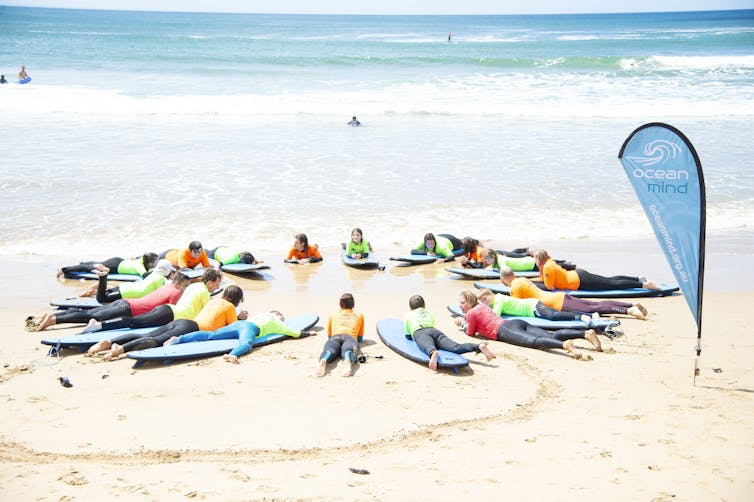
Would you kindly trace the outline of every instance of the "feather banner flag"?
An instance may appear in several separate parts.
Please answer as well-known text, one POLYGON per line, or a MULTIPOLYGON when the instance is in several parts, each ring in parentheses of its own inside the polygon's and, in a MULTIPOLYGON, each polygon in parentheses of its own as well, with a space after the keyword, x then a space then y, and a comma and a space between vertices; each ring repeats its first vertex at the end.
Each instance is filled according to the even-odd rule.
POLYGON ((619 159, 640 201, 681 290, 697 324, 697 357, 700 353, 705 245, 706 201, 704 179, 701 164, 693 145, 680 131, 671 126, 661 123, 649 123, 638 128, 626 139, 619 153, 619 159))

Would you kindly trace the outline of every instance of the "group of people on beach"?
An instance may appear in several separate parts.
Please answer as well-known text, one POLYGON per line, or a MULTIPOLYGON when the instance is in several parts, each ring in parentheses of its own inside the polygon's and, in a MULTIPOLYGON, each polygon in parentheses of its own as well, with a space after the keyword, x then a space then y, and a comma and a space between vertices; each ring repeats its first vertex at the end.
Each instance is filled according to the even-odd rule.
MULTIPOLYGON (((239 344, 223 358, 229 362, 238 363, 238 358, 250 351, 256 338, 272 333, 295 337, 307 336, 313 332, 293 329, 285 324, 285 317, 279 310, 252 315, 239 307, 245 296, 239 286, 231 285, 221 290, 223 274, 219 267, 235 263, 260 264, 251 252, 223 245, 207 251, 199 241, 192 241, 186 248, 146 253, 132 260, 115 257, 100 261, 89 261, 61 268, 57 274, 69 277, 79 273, 94 273, 98 284, 87 289, 83 294, 94 297, 103 305, 90 309, 71 309, 26 318, 27 329, 36 332, 61 323, 88 323, 85 332, 104 332, 122 328, 154 328, 146 332, 117 332, 90 347, 86 355, 102 354, 105 360, 115 359, 126 352, 172 344, 221 339, 237 339, 239 344), (108 288, 108 273, 139 275, 140 280, 108 288)), ((463 290, 459 296, 459 305, 465 317, 456 317, 456 323, 467 335, 537 349, 562 349, 575 358, 589 358, 575 349, 573 339, 585 339, 597 351, 602 351, 597 329, 591 323, 602 314, 622 314, 645 320, 648 311, 640 304, 612 300, 590 301, 551 289, 573 289, 658 288, 644 278, 625 276, 603 277, 561 260, 553 260, 545 250, 516 249, 509 251, 485 249, 472 237, 459 239, 452 235, 427 233, 411 253, 436 256, 439 263, 458 258, 463 267, 499 270, 501 282, 510 287, 510 295, 494 294, 485 288, 478 293, 463 290), (582 321, 580 328, 544 329, 527 322, 526 317, 563 321, 582 321), (514 270, 539 270, 541 283, 515 275, 514 270)), ((318 360, 317 377, 326 374, 326 366, 339 358, 344 361, 344 375, 351 375, 364 334, 364 316, 354 310, 355 300, 352 294, 346 293, 339 298, 339 310, 329 317, 327 328, 328 339, 318 360)), ((409 299, 409 311, 405 317, 405 333, 429 359, 428 367, 437 370, 439 349, 456 353, 477 352, 491 360, 495 356, 485 343, 458 343, 436 328, 434 316, 428 311, 423 296, 415 295, 409 299)), ((297 234, 285 262, 303 264, 321 262, 323 258, 317 246, 310 243, 306 234, 297 234)), ((360 228, 354 228, 345 247, 346 255, 357 259, 369 257, 374 251, 360 228)))

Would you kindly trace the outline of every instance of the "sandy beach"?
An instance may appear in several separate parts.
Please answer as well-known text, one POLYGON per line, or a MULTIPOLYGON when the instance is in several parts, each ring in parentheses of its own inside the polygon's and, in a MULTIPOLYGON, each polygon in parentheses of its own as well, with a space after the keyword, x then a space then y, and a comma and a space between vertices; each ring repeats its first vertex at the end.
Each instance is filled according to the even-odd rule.
MULTIPOLYGON (((273 268, 258 280, 228 276, 245 289, 245 307, 253 313, 279 307, 288 315, 319 314, 318 336, 257 348, 236 367, 216 358, 133 369, 129 358, 106 363, 65 350, 59 358, 48 357, 38 334, 23 331, 24 316, 46 310, 49 299, 75 294, 84 284, 54 280, 55 261, 32 267, 10 264, 5 274, 24 283, 0 311, 0 321, 5 339, 0 355, 2 500, 89 500, 107 497, 155 500, 407 500, 508 499, 559 500, 750 500, 754 492, 752 348, 747 309, 754 297, 750 290, 729 292, 711 287, 705 297, 702 373, 692 385, 695 327, 682 295, 643 301, 651 314, 648 320, 621 319, 625 336, 612 340, 602 337, 604 353, 590 352, 585 341, 578 343, 594 360, 578 362, 556 351, 551 353, 490 342, 498 358, 487 364, 481 355, 470 354, 469 370, 433 372, 394 353, 379 340, 374 326, 381 317, 404 317, 410 294, 423 293, 441 328, 458 341, 465 341, 445 309, 472 282, 451 279, 442 265, 403 268, 389 265, 385 271, 359 271, 342 266, 334 249, 324 248, 325 263, 298 267, 281 264, 276 256, 263 256, 273 268), (365 364, 357 365, 353 378, 342 378, 336 363, 321 380, 312 376, 325 338, 326 321, 343 291, 351 291, 366 319, 365 364), (60 386, 58 376, 68 376, 74 387, 60 386)), ((45 334, 75 334, 77 327, 50 329, 45 334)), ((726 272, 708 268, 709 278, 726 272)), ((644 262, 658 258, 649 253, 644 262)))

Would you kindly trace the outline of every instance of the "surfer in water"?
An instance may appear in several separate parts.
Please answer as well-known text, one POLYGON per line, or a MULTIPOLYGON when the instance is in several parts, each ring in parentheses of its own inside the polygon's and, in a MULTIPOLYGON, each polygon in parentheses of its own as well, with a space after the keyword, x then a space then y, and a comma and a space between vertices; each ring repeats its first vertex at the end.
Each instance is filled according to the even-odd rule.
POLYGON ((24 67, 23 65, 18 73, 18 80, 21 81, 29 77, 25 69, 25 64, 24 67))
POLYGON ((346 124, 355 127, 359 126, 362 124, 358 120, 356 116, 353 116, 351 121, 350 121, 346 124))

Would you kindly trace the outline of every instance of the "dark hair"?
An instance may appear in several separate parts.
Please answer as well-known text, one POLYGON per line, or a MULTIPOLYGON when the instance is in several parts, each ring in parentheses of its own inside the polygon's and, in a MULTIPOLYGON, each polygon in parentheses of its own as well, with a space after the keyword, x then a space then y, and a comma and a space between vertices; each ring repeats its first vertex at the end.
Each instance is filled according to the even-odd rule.
POLYGON ((430 232, 430 233, 425 234, 423 241, 423 244, 426 249, 426 241, 429 239, 433 240, 435 243, 435 248, 437 244, 437 240, 434 234, 430 232))
POLYGON ((204 273, 202 277, 202 281, 206 284, 215 280, 222 278, 222 273, 220 270, 213 268, 208 268, 204 273))
POLYGON ((353 232, 358 232, 362 237, 363 239, 363 232, 361 228, 357 227, 356 227, 352 229, 351 234, 353 234, 353 232))
POLYGON ((355 306, 355 302, 354 298, 351 293, 344 293, 340 298, 339 304, 342 309, 351 309, 355 306))
POLYGON ((478 246, 480 242, 476 239, 468 236, 462 239, 463 249, 465 253, 473 253, 478 246))
POLYGON ((222 297, 237 307, 244 299, 243 290, 239 286, 235 285, 229 285, 225 290, 222 297))
POLYGON ((246 251, 239 253, 239 256, 241 263, 248 264, 253 264, 256 262, 255 258, 251 252, 246 251))
POLYGON ((308 239, 306 235, 302 233, 295 235, 295 239, 303 244, 303 250, 304 252, 308 251, 309 246, 308 241, 308 239))
POLYGON ((409 307, 413 310, 425 307, 425 302, 422 296, 420 295, 413 295, 409 300, 409 307))
POLYGON ((159 258, 157 254, 153 252, 146 252, 142 257, 142 262, 146 270, 150 270, 154 267, 157 262, 159 258))
POLYGON ((201 242, 197 241, 193 241, 188 245, 188 249, 191 251, 201 251, 203 248, 201 242))
POLYGON ((174 271, 172 276, 172 280, 174 284, 177 284, 191 280, 187 277, 187 276, 179 271, 174 271))

